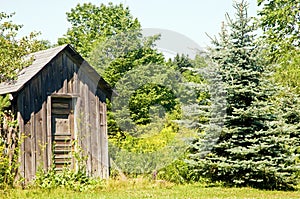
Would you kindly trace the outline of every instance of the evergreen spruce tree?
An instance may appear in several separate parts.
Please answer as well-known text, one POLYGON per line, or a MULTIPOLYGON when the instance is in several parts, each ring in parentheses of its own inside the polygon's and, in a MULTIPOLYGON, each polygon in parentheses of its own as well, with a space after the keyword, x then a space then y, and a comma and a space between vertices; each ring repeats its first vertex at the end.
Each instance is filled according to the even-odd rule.
MULTIPOLYGON (((297 162, 294 145, 299 139, 299 134, 296 128, 290 123, 286 123, 282 116, 281 109, 272 100, 275 96, 277 89, 268 78, 269 72, 268 68, 264 65, 260 55, 260 48, 255 41, 254 26, 250 24, 252 19, 247 17, 247 3, 243 2, 234 4, 236 11, 236 20, 232 20, 227 14, 227 24, 222 29, 219 40, 213 40, 214 47, 211 54, 224 84, 227 93, 226 106, 226 114, 220 135, 217 142, 211 147, 205 147, 208 143, 207 137, 215 137, 207 135, 211 131, 205 131, 205 135, 195 143, 193 143, 193 153, 191 156, 191 162, 197 172, 213 181, 221 181, 230 186, 248 186, 266 189, 291 189, 296 182, 297 162), (210 152, 204 153, 205 149, 210 149, 210 152)), ((210 120, 214 120, 214 114, 211 114, 210 120)))

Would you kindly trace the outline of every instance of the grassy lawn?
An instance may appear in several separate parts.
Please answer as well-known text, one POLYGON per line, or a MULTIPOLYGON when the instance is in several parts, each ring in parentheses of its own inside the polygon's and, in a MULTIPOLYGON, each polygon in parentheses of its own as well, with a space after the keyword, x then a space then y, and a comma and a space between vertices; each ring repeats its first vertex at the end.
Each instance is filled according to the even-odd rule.
POLYGON ((85 198, 89 199, 98 198, 138 198, 136 199, 145 198, 182 198, 217 199, 221 198, 236 199, 234 198, 253 199, 300 199, 300 191, 295 192, 273 191, 266 191, 249 188, 225 188, 217 187, 205 188, 199 184, 183 185, 176 185, 164 182, 148 182, 133 180, 127 181, 109 182, 89 191, 77 192, 64 189, 55 189, 47 190, 30 188, 25 190, 17 189, 1 190, 0 198, 34 198, 38 199, 49 198, 79 198, 85 198))

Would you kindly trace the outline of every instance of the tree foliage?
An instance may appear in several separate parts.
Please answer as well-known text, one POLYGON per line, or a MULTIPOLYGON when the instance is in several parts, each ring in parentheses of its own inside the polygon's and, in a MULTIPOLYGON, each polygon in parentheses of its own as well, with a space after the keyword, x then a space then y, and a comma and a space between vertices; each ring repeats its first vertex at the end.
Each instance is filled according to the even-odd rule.
POLYGON ((129 71, 133 69, 138 67, 142 67, 147 65, 152 64, 164 65, 164 59, 163 55, 153 48, 155 40, 158 39, 158 36, 143 38, 139 30, 129 32, 125 33, 121 33, 112 37, 108 37, 104 40, 106 41, 98 42, 93 50, 89 59, 91 63, 94 67, 100 74, 112 87, 129 71))
MULTIPOLYGON (((268 70, 261 58, 259 46, 256 44, 253 32, 255 28, 250 24, 252 19, 247 17, 247 5, 244 1, 235 4, 236 12, 235 19, 231 19, 227 14, 227 23, 221 32, 219 41, 213 41, 212 58, 217 65, 218 70, 222 78, 227 93, 226 106, 226 117, 224 117, 224 124, 217 143, 211 148, 206 146, 208 143, 204 140, 207 136, 200 135, 200 139, 192 145, 193 151, 191 163, 195 166, 196 170, 214 181, 222 181, 232 186, 249 186, 267 189, 287 189, 291 188, 296 184, 297 162, 297 155, 295 152, 297 139, 293 139, 299 136, 299 130, 292 125, 285 123, 279 106, 270 101, 275 95, 277 87, 268 80, 268 70), (291 135, 296 133, 296 137, 291 135), (205 152, 208 148, 210 151, 205 152)), ((220 119, 211 114, 210 120, 220 119)))
POLYGON ((171 162, 174 157, 174 148, 168 146, 174 142, 178 129, 178 125, 172 121, 180 117, 180 106, 177 97, 181 96, 178 92, 177 86, 180 81, 180 73, 175 70, 172 64, 166 64, 163 55, 154 48, 154 42, 160 37, 158 36, 143 38, 139 30, 112 35, 102 41, 98 41, 93 50, 90 54, 89 61, 107 82, 114 87, 118 95, 112 98, 112 106, 108 112, 108 124, 111 146, 110 144, 111 157, 115 164, 127 174, 137 174, 151 172, 156 169, 171 162), (127 159, 131 159, 129 164, 127 159))
POLYGON ((264 32, 264 36, 265 41, 269 44, 275 60, 279 58, 281 53, 286 53, 286 52, 299 47, 300 43, 300 34, 299 36, 300 28, 300 1, 278 0, 258 0, 258 6, 263 6, 258 14, 261 16, 259 20, 262 28, 264 32))
POLYGON ((94 44, 98 41, 102 41, 111 36, 133 30, 140 29, 140 24, 137 19, 132 16, 128 7, 124 7, 123 4, 115 5, 112 3, 107 4, 109 5, 101 4, 100 6, 94 5, 91 3, 84 3, 83 5, 79 4, 69 12, 67 14, 67 20, 71 23, 71 27, 63 37, 58 39, 58 44, 66 44, 64 43, 72 44, 75 48, 83 57, 87 58, 94 47, 94 44))
POLYGON ((37 33, 32 32, 29 36, 26 36, 19 39, 17 38, 17 34, 20 29, 23 25, 18 25, 13 23, 10 19, 15 14, 8 14, 1 12, 0 15, 0 82, 7 81, 15 78, 18 71, 27 66, 30 62, 30 61, 22 59, 24 56, 29 54, 29 53, 44 49, 47 47, 44 42, 36 39, 37 33))
MULTIPOLYGON (((158 37, 158 36, 143 38, 139 30, 129 32, 116 34, 116 35, 108 37, 102 41, 98 41, 90 55, 89 61, 105 80, 113 87, 121 80, 126 82, 126 76, 130 71, 137 70, 143 70, 146 66, 151 64, 164 65, 164 59, 163 55, 153 48, 154 42, 158 37)), ((140 85, 146 88, 135 88, 136 92, 133 96, 124 90, 121 91, 127 94, 123 97, 131 97, 129 108, 131 109, 132 116, 126 119, 132 120, 138 123, 149 123, 149 115, 148 113, 151 102, 158 94, 155 90, 158 85, 151 85, 140 85)), ((109 133, 113 135, 121 130, 117 127, 116 120, 112 118, 112 112, 109 110, 109 133)), ((160 89, 161 92, 166 89, 160 89)))
POLYGON ((275 79, 282 84, 296 89, 299 93, 300 83, 299 85, 300 71, 299 65, 300 61, 300 47, 299 49, 300 41, 300 1, 278 0, 258 0, 258 5, 263 7, 258 13, 260 17, 259 19, 259 23, 263 31, 262 41, 265 45, 266 49, 265 57, 268 62, 274 65, 276 70, 275 79))

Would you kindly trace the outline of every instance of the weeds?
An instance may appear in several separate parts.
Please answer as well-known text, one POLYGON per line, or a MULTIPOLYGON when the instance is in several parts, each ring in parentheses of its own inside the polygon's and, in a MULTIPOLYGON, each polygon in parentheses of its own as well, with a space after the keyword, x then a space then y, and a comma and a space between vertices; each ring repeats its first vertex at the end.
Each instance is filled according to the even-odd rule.
POLYGON ((8 95, 5 97, 0 96, 0 188, 11 187, 14 185, 18 171, 19 164, 18 159, 20 143, 20 139, 18 129, 18 124, 15 116, 12 111, 6 109, 10 106, 9 97, 8 95))
POLYGON ((53 166, 51 169, 46 172, 40 169, 37 173, 36 178, 33 185, 43 189, 64 188, 65 188, 76 191, 82 191, 96 188, 97 187, 102 186, 103 182, 104 181, 98 178, 93 178, 87 175, 85 171, 81 170, 76 171, 68 167, 64 167, 62 171, 61 172, 57 172, 53 166))
POLYGON ((36 187, 44 189, 65 188, 75 191, 81 191, 93 189, 97 188, 102 186, 103 182, 100 178, 94 178, 88 175, 86 171, 85 160, 86 162, 87 157, 83 156, 83 151, 80 147, 76 145, 76 142, 72 143, 72 144, 77 146, 77 150, 72 152, 72 155, 76 162, 77 167, 78 168, 74 169, 67 165, 63 167, 62 171, 58 171, 55 166, 54 157, 52 157, 52 161, 51 168, 46 171, 40 167, 36 173, 36 177, 32 185, 36 187))

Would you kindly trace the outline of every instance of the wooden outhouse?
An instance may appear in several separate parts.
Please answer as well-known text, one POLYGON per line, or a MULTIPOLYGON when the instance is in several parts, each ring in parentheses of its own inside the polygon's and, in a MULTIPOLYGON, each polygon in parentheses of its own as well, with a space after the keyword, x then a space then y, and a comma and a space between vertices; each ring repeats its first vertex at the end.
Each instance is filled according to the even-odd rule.
POLYGON ((109 174, 108 167, 108 144, 106 114, 106 99, 111 97, 112 93, 112 89, 106 81, 69 45, 64 45, 34 53, 28 56, 33 58, 32 64, 19 72, 18 77, 15 81, 0 84, 0 95, 11 94, 12 109, 17 116, 20 132, 24 138, 21 144, 20 153, 20 174, 28 181, 33 179, 38 169, 42 168, 46 170, 53 166, 58 170, 67 165, 75 169, 78 165, 78 160, 75 159, 73 154, 82 151, 88 175, 107 178, 109 174))

